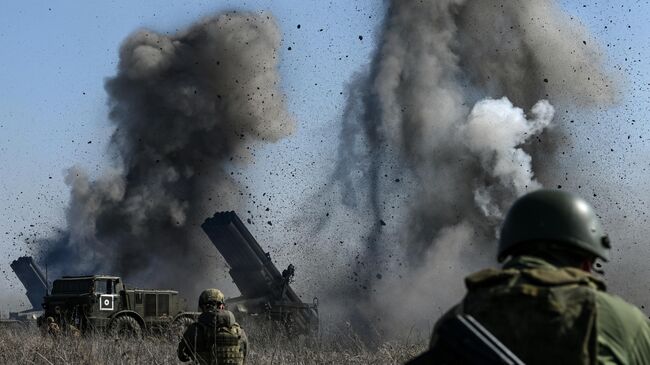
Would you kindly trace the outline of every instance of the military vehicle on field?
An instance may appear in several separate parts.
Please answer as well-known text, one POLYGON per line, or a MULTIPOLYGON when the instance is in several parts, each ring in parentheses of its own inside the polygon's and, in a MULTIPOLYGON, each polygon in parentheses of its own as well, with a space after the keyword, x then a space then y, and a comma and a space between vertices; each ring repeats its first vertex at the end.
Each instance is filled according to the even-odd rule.
POLYGON ((13 261, 10 265, 13 271, 26 289, 26 295, 32 308, 22 311, 9 313, 9 318, 0 320, 1 324, 35 324, 38 317, 42 315, 43 311, 41 305, 44 297, 47 291, 46 277, 35 262, 31 256, 23 256, 13 261))
POLYGON ((62 330, 71 329, 78 330, 83 333, 94 332, 105 332, 111 335, 121 335, 140 336, 143 331, 166 331, 177 327, 177 331, 192 323, 198 316, 198 312, 187 312, 185 301, 179 297, 178 292, 173 290, 143 289, 127 288, 119 276, 93 275, 91 276, 65 276, 53 282, 51 292, 44 297, 43 304, 44 314, 41 318, 42 322, 48 317, 52 317, 62 330))
POLYGON ((312 335, 318 332, 319 325, 318 306, 318 301, 315 297, 312 303, 304 303, 289 285, 293 280, 296 268, 291 264, 281 273, 273 263, 268 252, 264 251, 234 211, 219 212, 204 222, 201 227, 227 262, 230 267, 229 273, 242 296, 226 300, 227 307, 234 313, 238 320, 245 324, 247 320, 268 321, 281 324, 291 334, 299 334, 312 335))

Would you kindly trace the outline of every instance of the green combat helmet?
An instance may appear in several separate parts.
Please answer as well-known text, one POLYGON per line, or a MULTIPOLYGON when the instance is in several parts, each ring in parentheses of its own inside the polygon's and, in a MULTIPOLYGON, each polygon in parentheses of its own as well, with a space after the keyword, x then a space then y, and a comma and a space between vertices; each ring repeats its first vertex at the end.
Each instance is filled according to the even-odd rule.
POLYGON ((524 195, 515 202, 507 214, 501 230, 498 251, 498 259, 501 263, 506 257, 530 243, 541 242, 551 242, 577 252, 587 253, 606 261, 610 243, 608 237, 604 232, 592 207, 584 200, 572 194, 557 190, 539 190, 524 195))
POLYGON ((200 294, 199 301, 199 308, 203 309, 209 302, 215 302, 219 304, 224 303, 225 297, 221 291, 217 289, 206 289, 200 294))

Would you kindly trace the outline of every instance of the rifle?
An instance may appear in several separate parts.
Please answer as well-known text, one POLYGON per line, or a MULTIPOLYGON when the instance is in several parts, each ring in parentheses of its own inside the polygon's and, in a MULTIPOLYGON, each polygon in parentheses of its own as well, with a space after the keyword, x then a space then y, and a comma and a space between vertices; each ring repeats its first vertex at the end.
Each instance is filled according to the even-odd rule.
POLYGON ((460 314, 442 323, 438 329, 438 340, 428 351, 409 361, 406 365, 443 364, 488 365, 526 365, 514 354, 475 319, 470 315, 460 314))

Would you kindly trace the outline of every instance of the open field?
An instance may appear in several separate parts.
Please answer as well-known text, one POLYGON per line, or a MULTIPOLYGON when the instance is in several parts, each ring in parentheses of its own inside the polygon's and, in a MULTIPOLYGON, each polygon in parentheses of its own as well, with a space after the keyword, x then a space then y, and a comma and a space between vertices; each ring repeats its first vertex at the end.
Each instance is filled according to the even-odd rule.
MULTIPOLYGON (((0 328, 0 364, 181 364, 176 357, 177 340, 172 336, 148 336, 142 339, 127 340, 123 339, 114 339, 99 335, 79 338, 68 336, 62 336, 58 338, 43 337, 36 328, 0 328)), ((247 364, 400 364, 424 350, 426 342, 425 338, 407 340, 403 343, 388 342, 371 349, 353 336, 331 336, 334 340, 322 339, 315 341, 287 341, 278 336, 251 336, 251 344, 247 364)))

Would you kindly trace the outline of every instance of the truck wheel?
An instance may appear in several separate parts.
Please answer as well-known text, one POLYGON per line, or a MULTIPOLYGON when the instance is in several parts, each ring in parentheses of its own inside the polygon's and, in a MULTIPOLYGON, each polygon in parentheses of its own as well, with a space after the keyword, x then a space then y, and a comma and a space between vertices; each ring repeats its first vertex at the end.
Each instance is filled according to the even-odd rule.
POLYGON ((192 318, 188 317, 180 317, 175 320, 172 324, 171 329, 172 335, 182 336, 185 331, 191 324, 195 322, 192 318))
POLYGON ((109 328, 109 335, 116 337, 133 337, 140 338, 142 335, 142 329, 140 325, 137 320, 130 316, 126 315, 122 315, 114 319, 111 324, 109 328))

